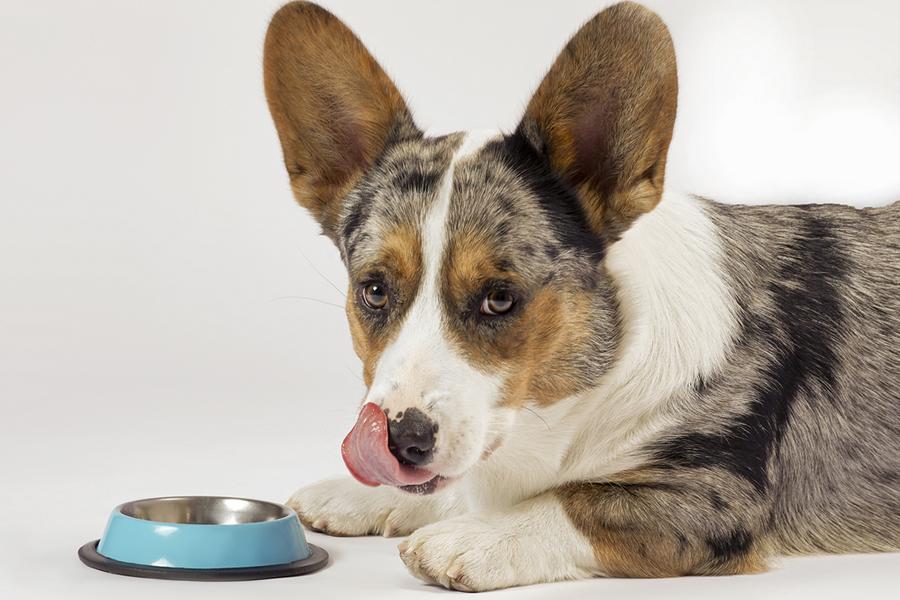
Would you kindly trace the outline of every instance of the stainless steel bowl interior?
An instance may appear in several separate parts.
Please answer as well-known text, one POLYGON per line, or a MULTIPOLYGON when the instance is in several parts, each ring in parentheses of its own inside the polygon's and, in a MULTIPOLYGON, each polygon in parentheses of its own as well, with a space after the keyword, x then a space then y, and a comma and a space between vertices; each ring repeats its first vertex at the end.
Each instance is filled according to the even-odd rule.
POLYGON ((290 510, 279 504, 256 500, 238 498, 198 496, 170 497, 139 500, 120 505, 119 509, 123 514, 138 519, 161 522, 192 524, 241 524, 276 520, 290 515, 290 510))

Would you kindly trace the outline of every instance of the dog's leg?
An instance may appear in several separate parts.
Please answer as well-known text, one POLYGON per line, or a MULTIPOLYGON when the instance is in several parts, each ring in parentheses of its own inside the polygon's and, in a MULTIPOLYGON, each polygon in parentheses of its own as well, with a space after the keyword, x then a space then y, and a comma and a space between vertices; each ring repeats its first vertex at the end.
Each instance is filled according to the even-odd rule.
POLYGON ((692 486, 682 488, 671 483, 623 481, 614 483, 582 483, 569 485, 528 500, 503 513, 473 513, 442 521, 419 529, 399 547, 402 560, 416 577, 453 589, 475 591, 586 577, 598 574, 635 577, 655 577, 694 574, 732 574, 757 572, 765 569, 764 550, 750 519, 761 512, 744 489, 730 488, 734 495, 719 491, 727 488, 692 486))
POLYGON ((408 535, 420 527, 457 513, 456 498, 452 493, 443 493, 430 496, 421 496, 408 493, 389 486, 367 487, 350 478, 323 481, 300 489, 286 503, 297 512, 301 521, 307 528, 332 535, 345 536, 382 535, 386 537, 408 535))
POLYGON ((765 534, 770 518, 769 497, 764 490, 757 489, 743 478, 719 469, 647 470, 620 474, 615 481, 592 483, 572 483, 555 491, 571 521, 590 541, 603 572, 611 576, 636 577, 668 577, 686 575, 732 575, 765 571, 770 548, 765 534))
POLYGON ((528 584, 590 577, 600 572, 591 544, 573 525, 566 514, 561 501, 552 493, 546 493, 515 506, 505 513, 473 513, 449 519, 421 528, 399 546, 401 558, 413 574, 424 581, 463 591, 481 591, 528 584))

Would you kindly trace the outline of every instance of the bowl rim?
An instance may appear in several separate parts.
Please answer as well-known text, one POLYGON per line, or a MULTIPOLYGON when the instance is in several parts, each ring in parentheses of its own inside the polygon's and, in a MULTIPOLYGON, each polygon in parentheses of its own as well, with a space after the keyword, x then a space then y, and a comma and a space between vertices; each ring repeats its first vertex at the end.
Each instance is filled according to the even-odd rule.
POLYGON ((143 498, 122 502, 113 508, 112 513, 127 519, 131 519, 144 523, 183 527, 218 527, 257 526, 268 523, 277 523, 289 519, 298 517, 295 511, 286 505, 271 501, 237 496, 195 495, 168 495, 143 498), (282 512, 282 516, 272 519, 234 523, 202 523, 171 521, 163 521, 143 518, 127 513, 124 509, 130 505, 135 505, 139 503, 172 500, 182 500, 184 499, 231 500, 236 500, 265 505, 275 508, 282 512))

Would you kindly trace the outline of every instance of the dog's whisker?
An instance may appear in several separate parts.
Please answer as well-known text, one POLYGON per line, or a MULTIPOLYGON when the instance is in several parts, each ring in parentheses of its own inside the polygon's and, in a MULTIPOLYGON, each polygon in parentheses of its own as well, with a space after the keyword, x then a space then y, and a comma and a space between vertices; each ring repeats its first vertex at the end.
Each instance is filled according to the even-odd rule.
POLYGON ((345 364, 346 365, 344 365, 348 372, 350 372, 355 378, 364 383, 364 380, 359 376, 357 372, 353 370, 350 366, 345 364))
POLYGON ((344 291, 343 291, 318 269, 314 264, 304 252, 298 248, 298 250, 302 256, 313 270, 315 272, 343 297, 347 297, 344 291))
POLYGON ((543 417, 538 413, 529 407, 523 406, 522 408, 526 410, 537 418, 544 423, 548 431, 551 431, 551 427, 543 417))
POLYGON ((284 300, 305 300, 314 302, 339 308, 343 310, 345 307, 339 304, 316 298, 304 296, 295 296, 282 296, 270 299, 269 302, 272 302, 284 300))

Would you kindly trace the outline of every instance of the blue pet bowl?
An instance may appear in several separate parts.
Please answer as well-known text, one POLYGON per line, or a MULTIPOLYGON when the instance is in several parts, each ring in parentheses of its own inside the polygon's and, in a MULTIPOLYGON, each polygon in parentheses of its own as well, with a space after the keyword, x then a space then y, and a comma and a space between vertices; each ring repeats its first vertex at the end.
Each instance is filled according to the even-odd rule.
POLYGON ((216 580, 240 580, 292 576, 312 572, 325 565, 328 557, 324 550, 307 542, 295 511, 280 504, 240 498, 195 496, 144 499, 122 504, 113 510, 102 538, 86 544, 79 549, 79 558, 88 566, 105 571, 125 575, 171 579, 216 580))

